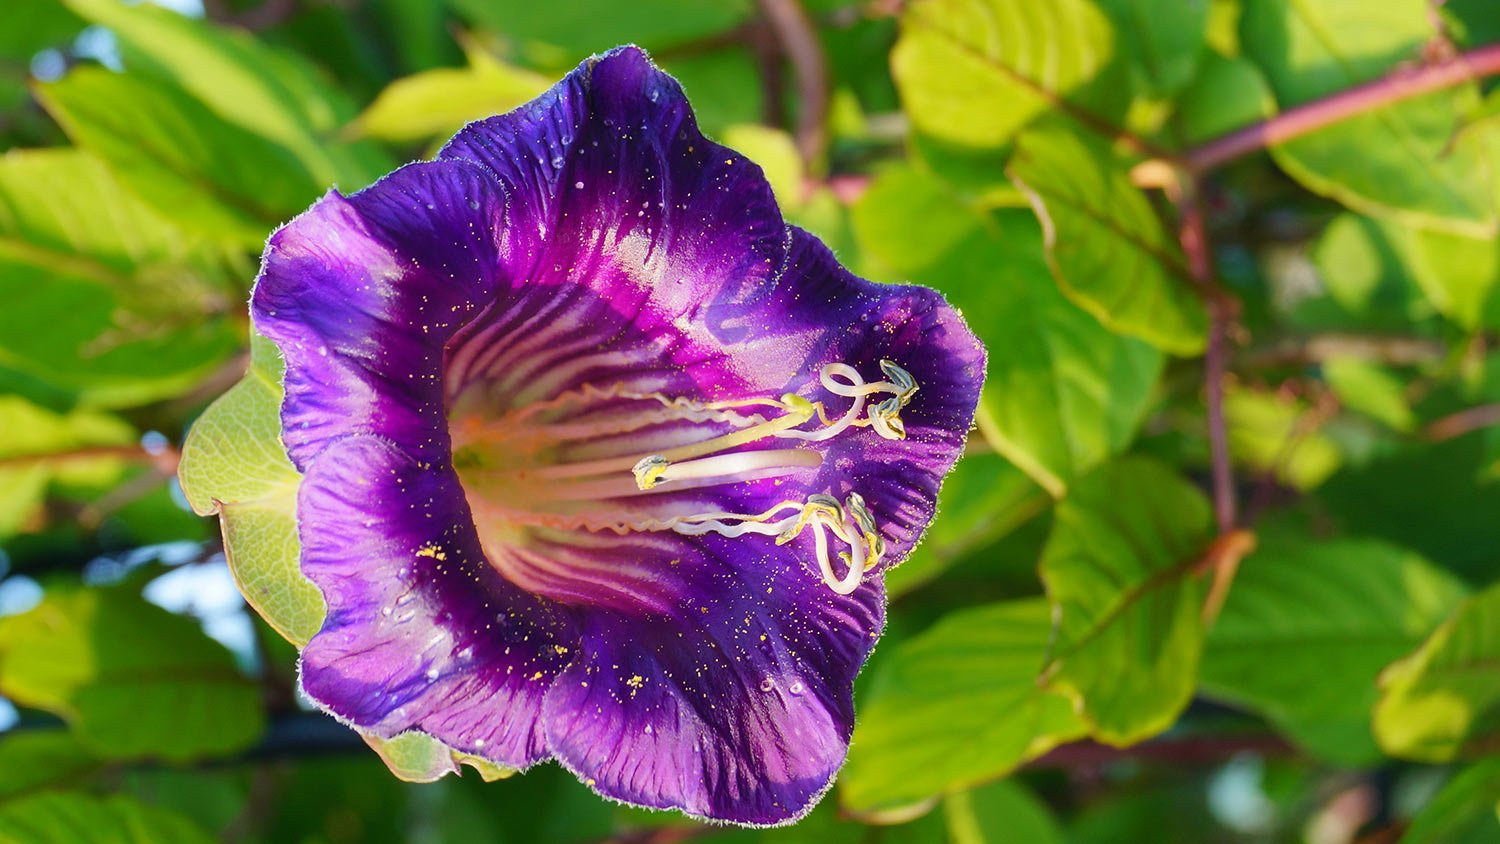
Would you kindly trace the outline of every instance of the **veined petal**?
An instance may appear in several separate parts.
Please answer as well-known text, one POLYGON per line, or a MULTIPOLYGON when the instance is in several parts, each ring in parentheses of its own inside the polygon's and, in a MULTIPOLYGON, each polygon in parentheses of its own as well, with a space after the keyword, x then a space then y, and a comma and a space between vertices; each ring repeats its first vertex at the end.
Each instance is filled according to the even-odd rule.
POLYGON ((524 767, 548 755, 538 720, 543 695, 578 643, 571 621, 549 604, 510 585, 486 564, 454 474, 413 460, 384 439, 357 434, 330 445, 311 462, 299 492, 298 522, 303 570, 323 592, 329 606, 325 625, 302 652, 301 682, 308 695, 335 716, 386 738, 417 728, 455 748, 515 767, 524 767))
MULTIPOLYGON (((791 569, 757 565, 752 589, 723 589, 700 597, 675 624, 661 624, 642 617, 606 612, 590 613, 585 623, 583 655, 560 676, 545 702, 546 737, 560 761, 605 796, 647 806, 681 809, 696 816, 757 825, 783 824, 803 815, 828 786, 843 761, 853 725, 852 681, 883 628, 884 593, 877 583, 850 595, 837 595, 791 569)), ((734 556, 746 553, 729 539, 707 538, 703 551, 734 556)))
POLYGON ((276 343, 286 359, 283 438, 294 464, 300 469, 333 440, 352 433, 373 433, 391 440, 410 453, 438 460, 448 451, 441 387, 442 349, 449 336, 492 297, 500 270, 496 237, 505 202, 499 187, 484 169, 468 162, 445 161, 410 164, 350 198, 332 192, 271 237, 251 300, 256 326, 276 343))
MULTIPOLYGON (((549 92, 518 111, 470 124, 439 153, 442 159, 469 159, 490 167, 513 200, 507 211, 507 255, 514 285, 562 284, 585 287, 627 316, 650 318, 655 314, 715 323, 714 306, 725 290, 762 287, 775 273, 785 253, 786 226, 760 168, 741 155, 702 137, 681 87, 636 48, 624 47, 587 61, 549 92)), ((746 326, 724 326, 726 330, 743 334, 746 326)))
POLYGON ((815 236, 795 228, 785 267, 771 293, 777 300, 754 302, 760 312, 778 313, 776 324, 816 332, 800 368, 812 372, 827 363, 844 362, 863 372, 880 374, 880 360, 895 361, 912 376, 920 390, 900 412, 907 432, 904 439, 890 440, 867 429, 827 441, 822 472, 810 481, 809 490, 831 489, 837 499, 855 491, 866 499, 890 546, 879 571, 906 558, 933 517, 939 484, 962 454, 984 379, 986 352, 958 313, 936 291, 920 286, 875 284, 850 274, 815 236))

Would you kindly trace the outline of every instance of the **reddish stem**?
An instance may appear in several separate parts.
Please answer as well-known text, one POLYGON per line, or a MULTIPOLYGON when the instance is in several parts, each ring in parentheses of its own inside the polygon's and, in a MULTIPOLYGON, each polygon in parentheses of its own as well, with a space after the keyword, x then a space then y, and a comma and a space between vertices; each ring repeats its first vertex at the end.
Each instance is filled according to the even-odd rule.
POLYGON ((1179 240, 1186 258, 1189 274, 1204 296, 1209 317, 1207 345, 1205 355, 1205 394, 1211 463, 1212 493, 1216 524, 1220 534, 1226 534, 1234 528, 1237 520, 1237 503, 1223 405, 1229 354, 1229 333, 1238 309, 1232 297, 1219 288, 1215 280, 1211 248, 1201 201, 1200 186, 1185 178, 1183 183, 1168 193, 1179 208, 1179 240))
POLYGON ((1500 43, 1458 55, 1444 62, 1415 69, 1400 69, 1382 78, 1297 107, 1215 139, 1188 152, 1184 159, 1185 166, 1192 172, 1201 173, 1259 149, 1289 141, 1361 113, 1475 79, 1500 73, 1500 43))
POLYGON ((828 142, 827 118, 830 102, 827 62, 815 28, 805 9, 798 0, 759 0, 759 8, 792 66, 799 101, 795 136, 798 149, 806 165, 813 168, 820 161, 828 142))

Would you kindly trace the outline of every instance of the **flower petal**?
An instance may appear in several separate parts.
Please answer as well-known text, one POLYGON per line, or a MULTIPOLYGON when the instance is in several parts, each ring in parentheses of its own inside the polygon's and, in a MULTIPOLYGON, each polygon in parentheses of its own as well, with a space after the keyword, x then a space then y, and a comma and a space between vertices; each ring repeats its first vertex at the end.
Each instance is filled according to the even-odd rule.
MULTIPOLYGON (((852 683, 883 627, 884 592, 877 582, 849 596, 836 595, 791 567, 761 566, 751 590, 742 582, 701 596, 672 621, 596 610, 586 616, 582 657, 559 676, 545 703, 546 736, 558 760, 605 796, 646 806, 678 808, 697 816, 760 825, 785 823, 800 817, 826 788, 844 759, 853 725, 852 683)), ((742 556, 744 548, 723 537, 703 537, 706 552, 742 556)))
POLYGON ((571 622, 540 600, 512 586, 491 569, 480 552, 470 516, 453 472, 415 461, 384 439, 358 434, 330 445, 309 465, 299 493, 299 529, 303 570, 323 592, 329 607, 324 626, 302 653, 301 680, 307 694, 337 717, 386 738, 416 728, 457 749, 521 768, 548 755, 537 720, 544 691, 572 656, 576 640, 571 622))
POLYGON ((985 348, 939 292, 920 286, 876 284, 859 278, 847 271, 815 236, 794 228, 786 266, 769 296, 753 303, 763 313, 777 313, 781 330, 818 332, 799 368, 814 372, 825 363, 844 362, 863 372, 879 377, 881 359, 896 362, 914 378, 919 390, 901 413, 907 434, 903 440, 889 440, 866 428, 826 442, 823 470, 807 482, 807 492, 831 491, 840 500, 853 491, 865 497, 889 546, 884 569, 905 559, 933 518, 940 483, 963 452, 985 375, 985 348))
POLYGON ((500 272, 496 236, 505 201, 489 172, 467 161, 410 164, 350 198, 332 192, 271 237, 251 300, 256 327, 274 341, 286 359, 283 437, 292 461, 300 469, 335 438, 354 433, 375 433, 401 445, 407 452, 437 458, 448 450, 440 380, 444 342, 492 296, 500 272))
POLYGON ((739 154, 702 137, 681 87, 637 48, 626 46, 589 60, 528 107, 466 126, 440 153, 440 158, 475 160, 493 169, 512 201, 507 211, 507 258, 517 284, 582 284, 629 314, 647 307, 674 315, 708 315, 705 302, 724 287, 764 285, 780 264, 786 241, 786 226, 760 168, 739 154))

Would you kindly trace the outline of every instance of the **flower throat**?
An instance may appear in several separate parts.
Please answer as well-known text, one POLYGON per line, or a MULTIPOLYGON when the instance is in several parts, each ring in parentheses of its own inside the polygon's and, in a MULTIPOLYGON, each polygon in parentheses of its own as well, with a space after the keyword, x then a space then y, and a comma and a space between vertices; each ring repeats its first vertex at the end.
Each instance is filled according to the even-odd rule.
POLYGON ((669 531, 685 535, 766 536, 781 546, 810 530, 821 580, 837 594, 850 594, 860 585, 864 573, 879 563, 887 549, 873 514, 857 491, 840 500, 826 492, 782 501, 759 513, 684 510, 679 501, 654 507, 655 495, 777 478, 820 467, 824 459, 819 451, 793 444, 828 441, 853 429, 869 428, 884 439, 904 440, 906 433, 900 414, 919 388, 906 369, 882 359, 883 380, 867 382, 852 365, 830 362, 818 371, 821 388, 848 404, 841 414, 832 416, 822 400, 814 401, 797 394, 712 402, 630 390, 621 385, 585 386, 493 416, 459 412, 449 415, 455 462, 484 542, 522 543, 524 527, 625 533, 669 531), (657 449, 626 450, 617 456, 561 462, 555 455, 561 446, 630 434, 666 424, 686 426, 684 443, 657 449), (848 549, 837 553, 843 572, 837 572, 831 552, 830 536, 848 549), (789 447, 766 447, 779 440, 789 447))

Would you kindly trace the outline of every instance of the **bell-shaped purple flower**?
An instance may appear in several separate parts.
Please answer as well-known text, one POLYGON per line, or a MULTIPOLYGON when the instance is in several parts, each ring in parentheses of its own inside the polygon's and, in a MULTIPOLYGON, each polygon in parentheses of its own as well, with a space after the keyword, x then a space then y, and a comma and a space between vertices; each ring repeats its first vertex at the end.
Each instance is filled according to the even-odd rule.
POLYGON ((420 730, 463 752, 519 768, 553 757, 604 796, 748 825, 784 823, 808 811, 842 764, 853 725, 852 682, 883 628, 882 569, 905 558, 932 516, 940 481, 963 449, 983 377, 984 351, 954 310, 927 288, 872 284, 848 274, 816 238, 784 223, 759 167, 701 136, 680 87, 633 47, 589 60, 529 106, 465 127, 433 161, 408 165, 349 198, 332 192, 272 237, 253 296, 253 319, 286 357, 283 441, 302 478, 297 508, 302 570, 324 592, 329 614, 301 657, 302 687, 331 714, 379 737, 420 730))

